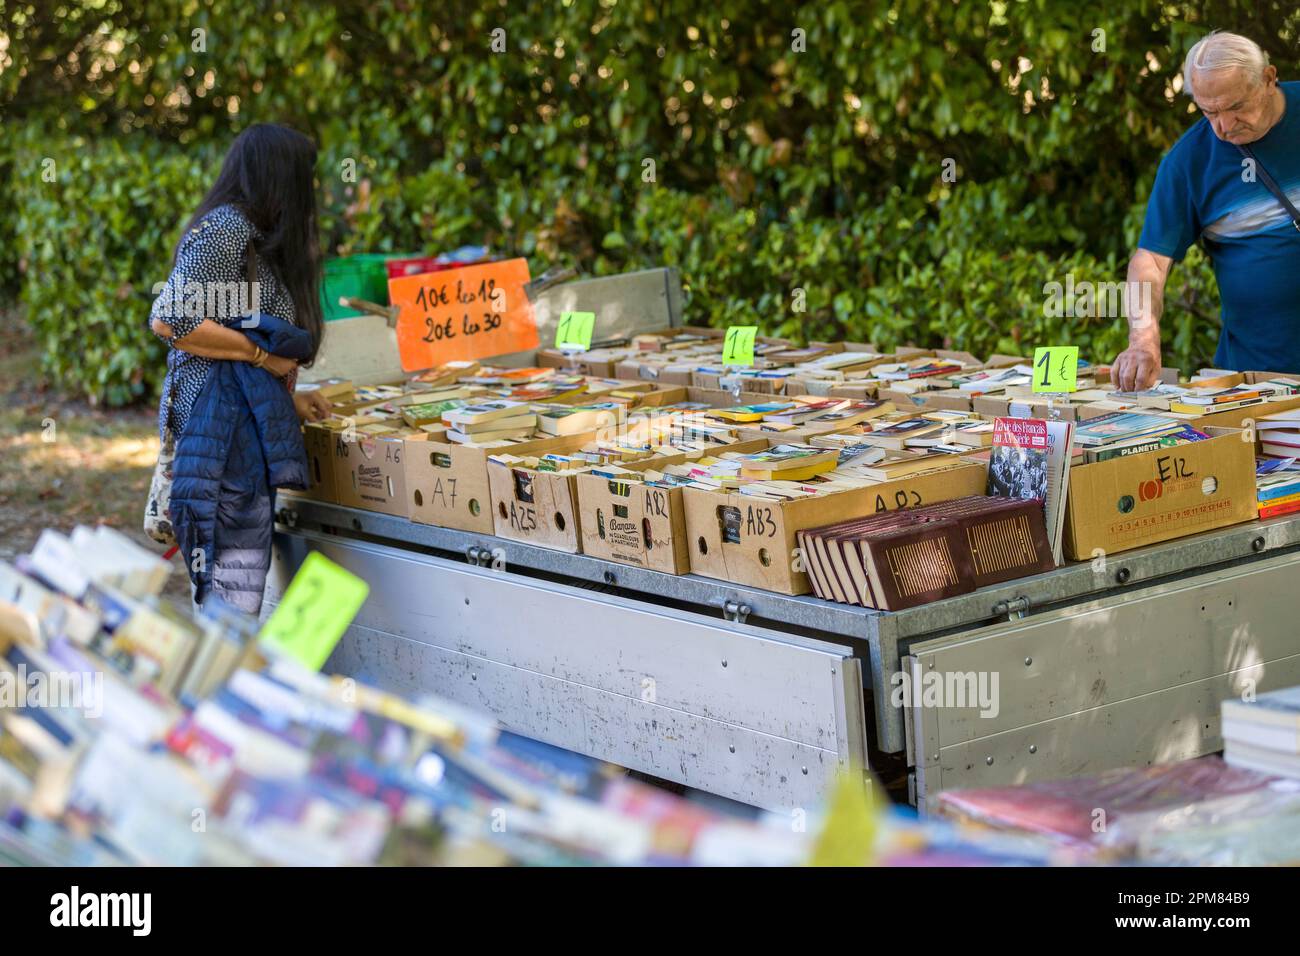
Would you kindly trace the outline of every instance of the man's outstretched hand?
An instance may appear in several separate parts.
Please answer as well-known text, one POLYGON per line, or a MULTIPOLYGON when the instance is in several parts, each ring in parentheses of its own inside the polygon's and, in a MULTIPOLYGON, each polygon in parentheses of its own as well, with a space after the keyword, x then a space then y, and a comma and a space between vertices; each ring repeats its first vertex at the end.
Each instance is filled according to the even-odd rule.
POLYGON ((1119 390, 1129 392, 1150 389, 1157 381, 1162 366, 1159 345, 1131 345, 1127 349, 1119 354, 1112 365, 1111 379, 1119 390))

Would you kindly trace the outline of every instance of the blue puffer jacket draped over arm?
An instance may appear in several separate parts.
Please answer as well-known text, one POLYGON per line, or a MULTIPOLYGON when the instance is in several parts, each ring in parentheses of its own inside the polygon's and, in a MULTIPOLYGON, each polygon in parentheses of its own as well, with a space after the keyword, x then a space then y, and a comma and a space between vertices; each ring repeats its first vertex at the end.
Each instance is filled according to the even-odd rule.
MULTIPOLYGON (((274 488, 306 488, 308 468, 298 419, 291 396, 283 382, 264 369, 240 361, 218 361, 213 364, 182 433, 177 438, 170 509, 177 542, 195 588, 195 600, 201 604, 213 590, 231 605, 252 614, 258 614, 270 561, 274 488)), ((309 358, 312 346, 310 333, 273 316, 259 314, 246 319, 240 328, 253 342, 274 355, 301 360, 309 358)))

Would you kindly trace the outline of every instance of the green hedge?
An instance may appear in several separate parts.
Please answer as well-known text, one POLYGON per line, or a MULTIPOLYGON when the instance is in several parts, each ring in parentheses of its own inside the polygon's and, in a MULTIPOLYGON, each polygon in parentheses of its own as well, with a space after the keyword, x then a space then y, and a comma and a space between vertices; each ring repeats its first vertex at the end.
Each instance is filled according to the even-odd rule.
POLYGON ((153 395, 165 369, 163 346, 147 329, 153 284, 165 280, 183 215, 197 203, 212 166, 198 152, 163 148, 145 141, 125 142, 113 138, 91 142, 79 138, 41 136, 15 151, 9 180, 14 193, 16 249, 23 278, 21 298, 43 349, 43 373, 58 386, 116 406, 153 395), (53 159, 54 182, 43 178, 46 159, 53 159))
MULTIPOLYGON (((0 215, 0 286, 20 282, 53 379, 114 403, 150 394, 162 368, 136 300, 117 298, 124 286, 144 291, 165 276, 175 233, 233 135, 251 121, 288 121, 316 137, 327 251, 441 250, 469 242, 529 258, 535 272, 560 263, 597 275, 669 262, 682 268, 693 322, 755 322, 771 334, 957 346, 981 354, 1070 341, 1104 361, 1124 344, 1119 320, 1046 319, 1043 286, 1050 281, 1120 281, 1159 156, 1193 119, 1171 86, 1186 48, 1211 28, 1238 29, 1265 44, 1286 79, 1296 75, 1300 11, 1284 0, 1011 0, 995 3, 907 0, 807 3, 577 0, 562 4, 411 3, 406 0, 301 4, 287 17, 244 2, 69 0, 58 5, 0 6, 0 28, 20 69, 0 69, 0 207, 17 209, 13 242, 0 215), (60 160, 60 182, 42 184, 34 156, 60 160), (946 159, 957 163, 956 184, 940 176, 946 159), (206 30, 206 50, 192 50, 194 30, 206 30), (504 30, 504 52, 490 49, 495 30, 504 30), (357 183, 340 176, 345 163, 356 163, 357 183), (795 289, 804 291, 806 312, 793 311, 795 289), (794 29, 803 31, 804 51, 792 51, 794 29), (1098 29, 1105 31, 1106 50, 1092 50, 1098 29)), ((1204 260, 1194 253, 1174 271, 1165 326, 1166 361, 1187 369, 1209 361, 1217 331, 1215 291, 1204 260)))

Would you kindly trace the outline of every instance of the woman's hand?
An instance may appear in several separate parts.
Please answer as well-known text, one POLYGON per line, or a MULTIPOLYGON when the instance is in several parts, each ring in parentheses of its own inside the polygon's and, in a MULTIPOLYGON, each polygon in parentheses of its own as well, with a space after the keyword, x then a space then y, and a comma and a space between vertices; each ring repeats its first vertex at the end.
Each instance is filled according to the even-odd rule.
POLYGON ((275 376, 282 379, 296 369, 298 363, 294 360, 274 355, 268 355, 262 367, 268 370, 275 376))
POLYGON ((296 391, 293 395, 293 401, 298 417, 304 421, 315 422, 325 420, 332 412, 332 404, 317 390, 296 391))

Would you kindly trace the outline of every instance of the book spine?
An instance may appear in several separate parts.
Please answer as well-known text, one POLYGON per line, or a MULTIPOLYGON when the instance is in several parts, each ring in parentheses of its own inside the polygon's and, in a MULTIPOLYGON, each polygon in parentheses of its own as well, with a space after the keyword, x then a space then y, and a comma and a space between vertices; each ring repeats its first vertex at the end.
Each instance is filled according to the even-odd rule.
POLYGON ((1280 516, 1297 512, 1300 512, 1300 499, 1286 504, 1260 507, 1259 512, 1259 517, 1263 519, 1280 516))
MULTIPOLYGON (((1294 495, 1300 494, 1300 490, 1293 484, 1288 484, 1273 488, 1262 489, 1257 492, 1257 498, 1262 503, 1273 499, 1288 498, 1294 495)), ((1300 479, 1300 473, 1297 473, 1297 479, 1300 479)))
POLYGON ((1158 449, 1164 446, 1160 440, 1153 440, 1148 442, 1115 448, 1105 448, 1085 453, 1085 460, 1090 463, 1095 463, 1158 449))

